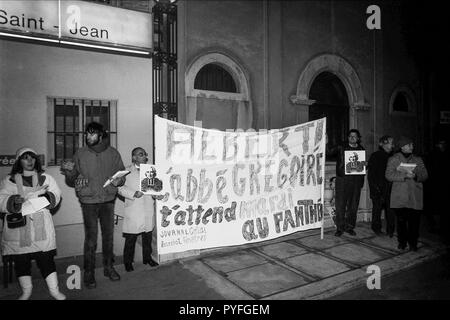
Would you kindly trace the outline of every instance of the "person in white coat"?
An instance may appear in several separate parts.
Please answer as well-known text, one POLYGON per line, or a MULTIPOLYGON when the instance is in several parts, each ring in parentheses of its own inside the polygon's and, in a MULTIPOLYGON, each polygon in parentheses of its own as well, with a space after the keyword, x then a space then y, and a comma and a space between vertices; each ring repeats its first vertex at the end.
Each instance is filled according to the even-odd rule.
POLYGON ((56 246, 55 231, 52 216, 49 210, 55 208, 60 201, 61 192, 53 177, 44 172, 36 152, 32 148, 24 147, 16 151, 16 160, 9 175, 3 179, 0 185, 0 211, 6 213, 1 241, 2 255, 10 256, 13 260, 15 272, 22 290, 19 300, 28 300, 32 292, 31 261, 35 260, 38 267, 48 286, 51 296, 58 300, 63 300, 67 297, 59 291, 58 282, 54 257, 56 253, 56 246), (23 209, 27 200, 45 196, 49 204, 46 207, 24 216, 22 215, 23 209))
POLYGON ((132 150, 132 164, 125 169, 131 172, 127 175, 125 184, 118 188, 118 193, 125 198, 125 207, 123 225, 123 235, 125 242, 123 255, 124 265, 127 272, 134 271, 133 266, 136 240, 139 235, 142 235, 142 249, 143 263, 152 266, 159 265, 151 258, 152 250, 152 233, 155 223, 154 200, 152 196, 146 195, 140 191, 139 174, 140 164, 145 164, 148 160, 148 153, 141 147, 137 147, 132 150))

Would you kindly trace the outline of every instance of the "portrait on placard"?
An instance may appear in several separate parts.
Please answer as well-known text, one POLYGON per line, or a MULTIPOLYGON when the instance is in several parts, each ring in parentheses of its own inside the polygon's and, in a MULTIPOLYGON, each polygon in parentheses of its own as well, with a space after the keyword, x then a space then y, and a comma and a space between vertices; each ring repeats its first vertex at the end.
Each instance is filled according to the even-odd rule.
POLYGON ((161 173, 157 166, 150 164, 140 164, 140 177, 139 175, 140 182, 140 191, 145 194, 158 195, 163 195, 163 182, 161 177, 161 173))
POLYGON ((344 155, 345 161, 345 174, 348 175, 365 175, 366 173, 366 154, 364 150, 348 150, 350 151, 345 151, 344 155))

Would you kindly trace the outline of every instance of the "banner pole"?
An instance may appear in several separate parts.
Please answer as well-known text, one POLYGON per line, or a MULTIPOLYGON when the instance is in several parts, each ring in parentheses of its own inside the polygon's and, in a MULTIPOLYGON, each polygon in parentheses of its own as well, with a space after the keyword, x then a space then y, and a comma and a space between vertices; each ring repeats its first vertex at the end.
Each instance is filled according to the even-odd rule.
POLYGON ((323 122, 322 135, 322 143, 324 155, 323 158, 324 164, 322 167, 322 174, 323 180, 321 194, 322 194, 321 199, 322 197, 322 215, 321 234, 321 240, 323 240, 324 236, 324 230, 325 210, 325 202, 324 195, 326 179, 325 174, 326 154, 326 117, 325 117, 323 122))

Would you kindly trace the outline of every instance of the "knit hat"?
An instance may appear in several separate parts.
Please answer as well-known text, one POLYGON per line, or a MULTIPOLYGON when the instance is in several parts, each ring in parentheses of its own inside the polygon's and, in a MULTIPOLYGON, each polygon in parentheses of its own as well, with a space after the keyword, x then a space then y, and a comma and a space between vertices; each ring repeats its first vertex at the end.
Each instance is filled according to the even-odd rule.
POLYGON ((28 147, 23 147, 19 149, 16 152, 16 160, 18 160, 24 153, 29 152, 34 154, 37 155, 37 152, 34 150, 28 147))
POLYGON ((410 138, 405 136, 401 136, 398 142, 398 146, 401 148, 406 145, 411 144, 409 143, 413 143, 413 140, 410 138))

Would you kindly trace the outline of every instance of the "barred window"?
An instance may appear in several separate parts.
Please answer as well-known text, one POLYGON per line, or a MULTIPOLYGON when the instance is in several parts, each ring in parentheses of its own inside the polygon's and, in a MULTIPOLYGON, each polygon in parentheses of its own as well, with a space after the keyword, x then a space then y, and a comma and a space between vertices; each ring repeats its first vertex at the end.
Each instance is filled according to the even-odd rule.
POLYGON ((234 80, 230 73, 220 66, 215 64, 210 63, 202 67, 196 76, 194 84, 194 89, 216 91, 226 92, 237 93, 236 85, 234 80))
POLYGON ((85 145, 84 130, 87 124, 93 121, 101 123, 107 132, 109 144, 114 147, 117 147, 117 101, 113 100, 83 99, 73 98, 48 98, 48 135, 48 144, 47 148, 48 160, 48 165, 60 165, 63 159, 71 159, 76 150, 85 145))

